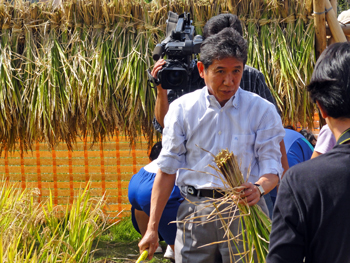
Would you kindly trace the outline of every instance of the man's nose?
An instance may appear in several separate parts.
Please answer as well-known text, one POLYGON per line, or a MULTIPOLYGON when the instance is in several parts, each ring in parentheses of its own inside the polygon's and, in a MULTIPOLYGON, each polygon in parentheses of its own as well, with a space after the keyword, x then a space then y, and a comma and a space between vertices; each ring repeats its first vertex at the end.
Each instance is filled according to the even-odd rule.
POLYGON ((232 73, 227 73, 224 78, 224 85, 225 85, 229 86, 234 84, 234 77, 232 73))

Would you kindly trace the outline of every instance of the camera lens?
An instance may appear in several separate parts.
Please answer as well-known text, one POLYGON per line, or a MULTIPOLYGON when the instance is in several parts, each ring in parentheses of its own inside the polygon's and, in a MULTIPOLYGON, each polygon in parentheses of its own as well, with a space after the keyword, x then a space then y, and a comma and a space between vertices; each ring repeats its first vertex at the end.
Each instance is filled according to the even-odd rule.
POLYGON ((168 71, 167 72, 166 80, 171 86, 175 86, 175 87, 183 85, 186 79, 186 75, 184 71, 172 70, 168 71))

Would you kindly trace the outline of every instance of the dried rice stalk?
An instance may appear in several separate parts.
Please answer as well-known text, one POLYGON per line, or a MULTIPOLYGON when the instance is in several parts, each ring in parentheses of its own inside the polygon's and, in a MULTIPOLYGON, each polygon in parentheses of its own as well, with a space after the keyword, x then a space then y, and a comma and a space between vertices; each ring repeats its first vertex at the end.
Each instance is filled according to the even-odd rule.
MULTIPOLYGON (((265 262, 265 259, 268 252, 269 237, 271 229, 271 222, 269 218, 261 209, 258 205, 255 205, 250 207, 244 202, 239 202, 243 199, 232 199, 235 204, 238 208, 242 216, 240 217, 242 228, 242 242, 246 242, 247 247, 247 251, 244 251, 246 262, 254 262, 253 256, 254 250, 259 262, 265 262)), ((224 185, 228 185, 230 190, 226 192, 226 196, 233 196, 231 195, 239 196, 239 193, 244 190, 241 186, 245 181, 238 164, 237 158, 233 153, 223 149, 219 154, 216 155, 214 160, 218 168, 217 170, 224 178, 224 185)))
POLYGON ((271 228, 271 222, 269 218, 261 209, 258 205, 248 206, 244 199, 239 198, 240 193, 245 189, 241 185, 246 182, 240 170, 237 158, 233 153, 227 150, 223 150, 216 155, 212 155, 217 167, 210 165, 209 166, 218 172, 219 176, 212 174, 213 176, 218 177, 222 180, 223 186, 221 190, 226 194, 223 197, 209 200, 205 208, 214 206, 214 210, 209 215, 197 216, 193 213, 183 220, 182 223, 203 224, 202 216, 206 218, 205 222, 208 223, 219 220, 221 221, 225 234, 222 241, 208 244, 205 246, 213 245, 219 243, 227 242, 230 250, 230 262, 265 262, 268 251, 269 239, 271 228), (231 232, 230 226, 235 220, 239 220, 240 229, 236 235, 231 232), (237 251, 232 250, 234 245, 237 251), (239 247, 244 247, 240 251, 239 247))

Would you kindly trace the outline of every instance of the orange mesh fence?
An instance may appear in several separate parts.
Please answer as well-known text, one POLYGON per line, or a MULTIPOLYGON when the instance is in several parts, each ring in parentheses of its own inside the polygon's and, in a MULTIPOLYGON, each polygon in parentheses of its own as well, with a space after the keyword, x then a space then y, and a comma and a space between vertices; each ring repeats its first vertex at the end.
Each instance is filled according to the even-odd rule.
MULTIPOLYGON (((145 165, 149 163, 147 143, 146 141, 139 142, 130 148, 129 140, 124 136, 114 136, 110 141, 96 143, 92 147, 86 138, 82 141, 78 141, 73 151, 69 151, 65 145, 61 144, 54 150, 49 150, 46 144, 42 143, 37 143, 33 152, 23 153, 17 152, 13 153, 5 152, 0 159, 0 172, 2 176, 0 180, 18 184, 23 189, 39 189, 40 193, 38 197, 39 201, 43 201, 49 197, 50 191, 53 196, 53 201, 55 205, 61 205, 72 204, 80 188, 84 188, 89 180, 91 181, 91 195, 95 197, 100 197, 105 193, 107 197, 108 206, 106 211, 112 218, 117 216, 119 212, 123 211, 127 214, 130 210, 130 206, 127 195, 128 191, 128 185, 131 177, 145 165)), ((319 132, 319 120, 318 115, 316 112, 313 133, 317 135, 319 132)), ((303 127, 296 127, 299 130, 303 127)))
POLYGON ((89 180, 91 181, 91 196, 96 197, 100 197, 105 193, 107 197, 108 206, 106 212, 112 217, 116 217, 120 211, 130 212, 130 206, 127 195, 128 191, 128 185, 131 177, 145 165, 149 163, 147 141, 138 142, 135 146, 131 147, 127 138, 123 136, 117 136, 108 141, 97 143, 91 147, 87 140, 78 141, 73 151, 69 151, 64 144, 59 145, 55 150, 49 150, 46 144, 42 143, 37 143, 33 152, 24 153, 16 152, 15 153, 5 152, 0 159, 0 172, 2 176, 1 180, 13 183, 18 183, 18 187, 32 189, 40 189, 38 200, 43 201, 49 197, 51 191, 55 205, 61 205, 72 204, 74 199, 78 193, 80 188, 84 188, 89 180))

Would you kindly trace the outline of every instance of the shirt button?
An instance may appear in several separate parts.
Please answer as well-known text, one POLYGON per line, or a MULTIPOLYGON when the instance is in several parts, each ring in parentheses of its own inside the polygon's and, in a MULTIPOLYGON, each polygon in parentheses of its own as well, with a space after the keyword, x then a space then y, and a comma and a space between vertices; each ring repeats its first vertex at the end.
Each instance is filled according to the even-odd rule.
POLYGON ((219 131, 218 134, 221 135, 221 131, 219 131))
POLYGON ((220 112, 223 112, 223 109, 221 109, 220 112))

